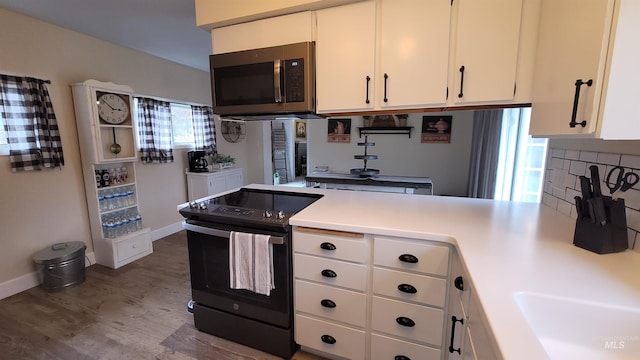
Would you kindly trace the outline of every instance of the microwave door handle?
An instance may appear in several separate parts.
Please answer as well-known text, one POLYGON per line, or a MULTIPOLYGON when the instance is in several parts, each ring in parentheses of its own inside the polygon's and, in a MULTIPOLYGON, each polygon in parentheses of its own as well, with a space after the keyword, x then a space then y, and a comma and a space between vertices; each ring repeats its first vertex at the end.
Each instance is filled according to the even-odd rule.
POLYGON ((281 88, 282 90, 281 77, 281 60, 275 60, 274 63, 274 99, 276 103, 282 103, 282 95, 281 88))

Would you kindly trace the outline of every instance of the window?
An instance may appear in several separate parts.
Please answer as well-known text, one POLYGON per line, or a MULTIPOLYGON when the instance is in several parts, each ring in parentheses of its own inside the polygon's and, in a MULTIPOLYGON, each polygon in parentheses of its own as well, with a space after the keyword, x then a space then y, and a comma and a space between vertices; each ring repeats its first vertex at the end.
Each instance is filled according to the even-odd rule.
POLYGON ((0 74, 0 114, 0 145, 3 154, 8 154, 12 172, 23 171, 33 171, 64 166, 64 160, 59 130, 54 111, 47 87, 50 81, 28 77, 0 74))
POLYGON ((540 202, 542 190, 547 147, 547 138, 532 138, 528 133, 531 108, 516 108, 514 109, 504 109, 500 143, 499 158, 496 181, 496 188, 494 199, 524 202, 540 202))
POLYGON ((194 146, 195 140, 193 128, 192 111, 190 105, 171 103, 171 115, 172 137, 172 142, 175 148, 186 147, 190 148, 194 146))
MULTIPOLYGON (((193 148, 195 145, 195 139, 193 127, 192 110, 190 105, 182 104, 180 103, 170 102, 171 114, 171 138, 173 148, 193 148)), ((138 106, 138 98, 134 98, 134 114, 137 119, 136 113, 138 106)), ((138 147, 140 148, 142 144, 138 143, 138 147)))
POLYGON ((7 134, 5 128, 5 124, 4 120, 2 116, 2 112, 0 112, 0 155, 8 155, 9 153, 9 146, 7 140, 7 134))

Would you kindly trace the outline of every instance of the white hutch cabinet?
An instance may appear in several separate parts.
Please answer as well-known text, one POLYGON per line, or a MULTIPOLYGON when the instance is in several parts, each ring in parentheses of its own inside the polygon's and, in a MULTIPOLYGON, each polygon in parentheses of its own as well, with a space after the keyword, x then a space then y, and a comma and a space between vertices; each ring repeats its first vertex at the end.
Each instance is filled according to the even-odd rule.
POLYGON ((244 185, 242 168, 231 168, 213 172, 203 172, 199 173, 193 172, 187 172, 188 198, 191 201, 237 188, 244 185))
POLYGON ((90 80, 72 86, 73 96, 87 202, 94 250, 97 263, 113 268, 117 268, 153 252, 150 234, 150 229, 143 227, 139 210, 136 174, 136 128, 132 113, 133 93, 131 87, 90 80))

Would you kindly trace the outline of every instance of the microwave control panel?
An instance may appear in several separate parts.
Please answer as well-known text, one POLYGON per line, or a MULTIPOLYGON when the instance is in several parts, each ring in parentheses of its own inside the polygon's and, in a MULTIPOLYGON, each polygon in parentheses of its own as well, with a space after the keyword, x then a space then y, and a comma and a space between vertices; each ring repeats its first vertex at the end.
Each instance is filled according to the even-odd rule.
POLYGON ((293 102, 304 102, 304 59, 300 58, 298 59, 284 60, 285 76, 286 102, 290 103, 293 102))

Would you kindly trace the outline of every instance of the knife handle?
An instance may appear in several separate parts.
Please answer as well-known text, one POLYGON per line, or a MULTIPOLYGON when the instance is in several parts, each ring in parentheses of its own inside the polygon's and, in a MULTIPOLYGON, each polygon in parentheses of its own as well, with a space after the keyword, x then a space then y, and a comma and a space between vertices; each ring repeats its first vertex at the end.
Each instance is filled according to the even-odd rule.
POLYGON ((575 202, 577 218, 581 220, 584 216, 583 210, 582 199, 580 196, 575 196, 574 198, 575 202))
POLYGON ((600 184, 599 167, 595 165, 590 165, 589 169, 591 173, 591 180, 593 191, 593 196, 596 197, 601 197, 602 193, 600 184))
POLYGON ((587 205, 587 210, 589 215, 589 219, 591 223, 595 223, 596 221, 596 217, 594 207, 593 199, 588 199, 586 203, 587 205))
POLYGON ((597 223, 601 225, 605 225, 607 222, 606 210, 604 205, 604 201, 602 197, 601 196, 599 197, 595 197, 592 199, 593 201, 595 220, 596 222, 597 223))
POLYGON ((581 176, 579 177, 582 196, 583 200, 586 201, 592 197, 590 179, 585 176, 581 176))

